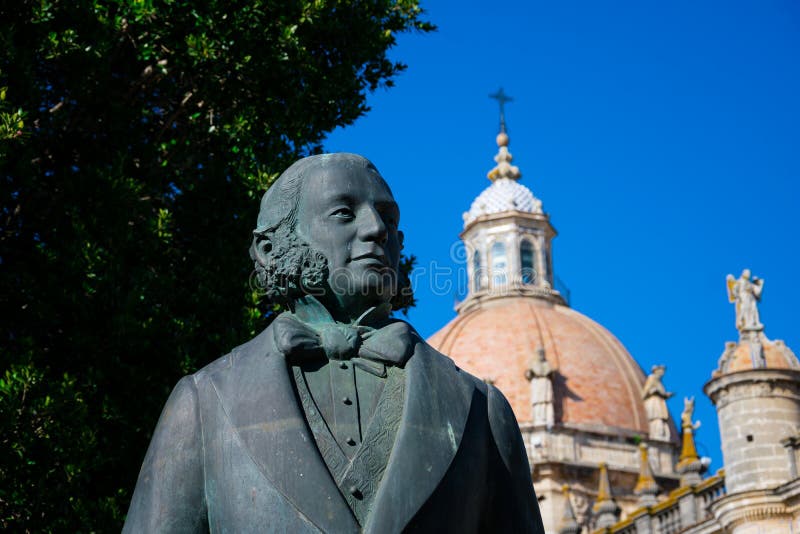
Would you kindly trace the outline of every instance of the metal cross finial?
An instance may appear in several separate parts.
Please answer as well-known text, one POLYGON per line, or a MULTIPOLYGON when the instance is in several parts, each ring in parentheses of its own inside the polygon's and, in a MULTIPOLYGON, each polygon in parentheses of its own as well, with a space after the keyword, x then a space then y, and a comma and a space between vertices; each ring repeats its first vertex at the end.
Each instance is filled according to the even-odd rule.
POLYGON ((513 98, 506 95, 502 87, 495 93, 488 96, 491 98, 497 100, 499 104, 500 118, 500 128, 501 132, 506 133, 506 128, 504 110, 505 103, 513 101, 513 98))

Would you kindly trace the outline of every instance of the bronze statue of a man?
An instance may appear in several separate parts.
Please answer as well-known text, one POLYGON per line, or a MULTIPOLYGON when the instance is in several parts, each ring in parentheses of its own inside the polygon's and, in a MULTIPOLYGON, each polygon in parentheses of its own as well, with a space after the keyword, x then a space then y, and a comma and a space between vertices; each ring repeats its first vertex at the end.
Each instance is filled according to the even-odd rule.
POLYGON ((390 318, 391 309, 407 297, 397 271, 402 244, 398 207, 387 184, 370 161, 352 154, 328 154, 302 159, 286 170, 263 197, 251 252, 267 298, 289 308, 255 338, 178 383, 165 406, 144 461, 123 530, 127 532, 457 532, 543 532, 524 445, 511 408, 500 391, 457 368, 451 360, 435 351, 405 322, 390 318))

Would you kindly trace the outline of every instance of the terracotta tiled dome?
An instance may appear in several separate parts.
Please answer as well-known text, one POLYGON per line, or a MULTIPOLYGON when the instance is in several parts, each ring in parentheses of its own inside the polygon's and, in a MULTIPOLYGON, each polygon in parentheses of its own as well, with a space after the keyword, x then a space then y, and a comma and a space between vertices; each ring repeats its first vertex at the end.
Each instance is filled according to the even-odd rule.
POLYGON ((524 378, 539 347, 543 347, 548 361, 555 370, 554 392, 555 422, 578 428, 604 430, 610 427, 643 435, 648 434, 648 422, 640 392, 646 376, 624 347, 609 331, 587 317, 567 307, 540 299, 526 297, 506 298, 484 302, 479 308, 462 313, 429 339, 430 344, 453 359, 462 368, 478 377, 491 381, 508 397, 519 423, 531 422, 530 383, 524 378))

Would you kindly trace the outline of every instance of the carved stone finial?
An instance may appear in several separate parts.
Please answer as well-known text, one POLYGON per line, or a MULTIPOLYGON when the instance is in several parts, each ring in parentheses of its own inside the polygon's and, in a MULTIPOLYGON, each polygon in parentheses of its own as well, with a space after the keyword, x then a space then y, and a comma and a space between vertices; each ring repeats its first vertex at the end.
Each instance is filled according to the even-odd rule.
POLYGON ((599 483, 598 488, 597 503, 611 500, 610 483, 607 470, 607 465, 604 461, 598 464, 599 470, 599 483))
POLYGON ((506 179, 517 180, 521 178, 521 173, 518 167, 510 164, 513 158, 507 147, 509 140, 507 134, 502 133, 497 136, 497 140, 499 148, 498 152, 494 159, 497 164, 486 176, 492 181, 500 179, 506 179))
POLYGON ((640 467, 638 480, 634 489, 634 493, 639 497, 638 502, 639 506, 652 506, 656 504, 656 496, 659 491, 658 485, 653 475, 649 462, 647 445, 644 443, 639 443, 640 455, 640 467))
POLYGON ((764 327, 760 320, 758 306, 763 290, 764 280, 754 276, 751 280, 751 273, 749 269, 744 269, 740 277, 736 279, 730 273, 726 278, 729 302, 735 303, 736 317, 736 325, 741 337, 747 337, 749 333, 762 331, 764 327))
POLYGON ((702 462, 696 450, 695 442, 693 436, 694 431, 700 427, 700 423, 692 421, 694 406, 694 397, 689 397, 684 399, 684 409, 681 416, 682 428, 682 448, 679 460, 676 466, 676 470, 681 476, 681 486, 697 485, 701 480, 701 474, 705 471, 705 467, 702 462))
POLYGON ((666 400, 672 397, 673 393, 667 392, 662 382, 667 367, 661 365, 653 365, 650 376, 648 376, 642 389, 642 394, 649 423, 649 435, 650 439, 665 441, 670 441, 671 435, 669 421, 670 417, 666 402, 666 400))
POLYGON ((599 481, 597 498, 592 510, 595 516, 595 528, 606 528, 616 523, 619 517, 620 508, 612 498, 611 487, 606 463, 599 463, 599 481))
POLYGON ((559 523, 558 530, 558 534, 579 534, 581 531, 581 527, 578 523, 570 498, 570 491, 569 486, 565 484, 562 488, 564 503, 563 511, 561 519, 559 523))

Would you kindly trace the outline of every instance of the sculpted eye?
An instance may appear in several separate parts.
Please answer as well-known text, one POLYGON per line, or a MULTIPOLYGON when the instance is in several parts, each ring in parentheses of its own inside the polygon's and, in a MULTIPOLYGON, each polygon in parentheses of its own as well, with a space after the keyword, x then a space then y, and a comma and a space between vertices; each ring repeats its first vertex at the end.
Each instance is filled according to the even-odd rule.
POLYGON ((345 207, 341 207, 334 210, 331 214, 331 216, 336 218, 348 220, 352 220, 354 217, 353 211, 349 208, 345 207))

